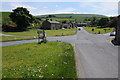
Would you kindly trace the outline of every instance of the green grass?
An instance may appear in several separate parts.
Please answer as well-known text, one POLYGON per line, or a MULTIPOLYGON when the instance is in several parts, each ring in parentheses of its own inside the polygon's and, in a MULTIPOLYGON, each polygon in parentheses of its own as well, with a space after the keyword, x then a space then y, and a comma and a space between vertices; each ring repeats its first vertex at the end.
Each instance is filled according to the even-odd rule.
POLYGON ((2 69, 3 73, 2 77, 5 78, 77 78, 77 76, 75 64, 74 53, 73 48, 70 44, 61 42, 48 42, 46 43, 39 44, 35 43, 28 43, 16 45, 9 46, 3 47, 2 48, 3 53, 2 54, 2 69))
MULTIPOLYGON (((49 36, 65 36, 72 35, 76 34, 77 29, 67 29, 65 30, 45 30, 45 31, 48 37, 49 36)), ((16 32, 2 32, 3 34, 16 35, 22 35, 33 36, 37 36, 37 31, 39 30, 30 30, 30 31, 16 32)))
POLYGON ((113 28, 105 28, 110 30, 106 30, 106 33, 104 29, 104 28, 92 27, 84 27, 85 30, 89 32, 94 34, 98 34, 98 33, 100 30, 100 34, 108 33, 113 31, 115 29, 113 28), (94 29, 94 31, 91 30, 94 29))
POLYGON ((24 37, 12 36, 0 36, 0 41, 4 42, 5 41, 10 41, 23 40, 36 39, 38 37, 24 37))

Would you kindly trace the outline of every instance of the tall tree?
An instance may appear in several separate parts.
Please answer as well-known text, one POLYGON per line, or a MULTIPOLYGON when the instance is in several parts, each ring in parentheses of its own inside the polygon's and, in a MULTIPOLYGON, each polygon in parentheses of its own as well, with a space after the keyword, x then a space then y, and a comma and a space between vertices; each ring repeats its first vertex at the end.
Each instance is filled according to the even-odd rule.
POLYGON ((98 25, 104 27, 108 24, 109 20, 106 16, 105 18, 101 18, 98 22, 98 25))
POLYGON ((15 22, 20 30, 26 30, 26 29, 30 24, 31 23, 35 20, 34 19, 33 17, 26 8, 21 7, 17 7, 19 8, 14 9, 12 13, 11 13, 9 17, 11 18, 13 22, 15 22))
POLYGON ((95 17, 93 17, 91 21, 91 24, 95 26, 97 23, 97 18, 95 17))

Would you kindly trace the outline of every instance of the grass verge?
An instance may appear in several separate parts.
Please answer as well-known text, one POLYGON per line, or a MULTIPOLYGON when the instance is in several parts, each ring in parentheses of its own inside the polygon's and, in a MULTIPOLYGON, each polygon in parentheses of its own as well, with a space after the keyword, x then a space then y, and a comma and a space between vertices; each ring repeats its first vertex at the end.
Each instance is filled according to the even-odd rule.
POLYGON ((49 42, 41 44, 33 43, 28 43, 16 45, 9 46, 3 47, 2 48, 3 53, 2 54, 2 62, 3 60, 2 69, 3 73, 2 77, 5 78, 53 78, 57 79, 58 78, 62 79, 67 78, 77 78, 77 76, 75 64, 74 53, 73 48, 70 44, 62 42, 49 42))
POLYGON ((7 41, 12 41, 21 40, 25 40, 36 39, 38 37, 24 37, 12 36, 0 36, 0 41, 4 42, 7 41))
MULTIPOLYGON (((67 29, 63 30, 45 30, 45 31, 48 37, 49 36, 65 36, 72 35, 76 34, 77 30, 78 29, 67 29)), ((16 35, 20 35, 33 36, 37 36, 37 31, 39 30, 28 30, 30 31, 17 32, 2 32, 3 34, 16 35)))
POLYGON ((85 30, 89 32, 94 34, 98 34, 100 30, 100 34, 108 33, 113 31, 115 29, 113 28, 106 28, 107 30, 105 32, 104 28, 92 27, 84 27, 85 30), (91 30, 94 29, 94 31, 91 30))

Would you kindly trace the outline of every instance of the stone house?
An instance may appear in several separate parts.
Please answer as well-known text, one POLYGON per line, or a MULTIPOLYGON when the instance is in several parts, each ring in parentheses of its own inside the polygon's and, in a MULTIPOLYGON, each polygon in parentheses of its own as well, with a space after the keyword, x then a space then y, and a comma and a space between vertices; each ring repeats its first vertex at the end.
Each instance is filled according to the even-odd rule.
POLYGON ((77 23, 75 22, 71 22, 72 28, 77 28, 77 23))
POLYGON ((62 23, 62 28, 69 29, 73 28, 77 28, 77 24, 74 22, 71 22, 67 23, 62 23))
POLYGON ((61 25, 60 22, 51 20, 45 20, 42 24, 42 29, 49 30, 54 30, 61 29, 61 25))
POLYGON ((62 28, 68 29, 72 28, 72 24, 70 23, 64 23, 63 25, 62 23, 62 28))
POLYGON ((77 23, 77 26, 80 27, 87 27, 89 25, 86 23, 77 23))

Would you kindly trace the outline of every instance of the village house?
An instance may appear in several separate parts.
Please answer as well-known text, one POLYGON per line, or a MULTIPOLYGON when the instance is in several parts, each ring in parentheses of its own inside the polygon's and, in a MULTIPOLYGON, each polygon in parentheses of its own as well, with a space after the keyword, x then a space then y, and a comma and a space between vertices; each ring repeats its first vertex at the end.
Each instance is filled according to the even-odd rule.
POLYGON ((42 24, 42 29, 49 30, 54 30, 61 29, 61 25, 60 22, 51 20, 45 20, 42 24))
POLYGON ((61 28, 67 29, 76 28, 77 26, 75 22, 67 23, 61 23, 57 21, 49 20, 45 20, 44 22, 43 20, 42 27, 40 28, 47 30, 54 30, 63 29, 61 28))
POLYGON ((68 29, 72 28, 72 24, 70 23, 63 23, 62 26, 62 28, 68 29))
POLYGON ((18 30, 17 25, 15 24, 3 24, 2 27, 2 31, 14 31, 18 30))
POLYGON ((88 25, 88 23, 77 23, 77 26, 80 27, 87 27, 88 25))
POLYGON ((77 23, 75 22, 71 22, 72 28, 77 28, 77 23))

